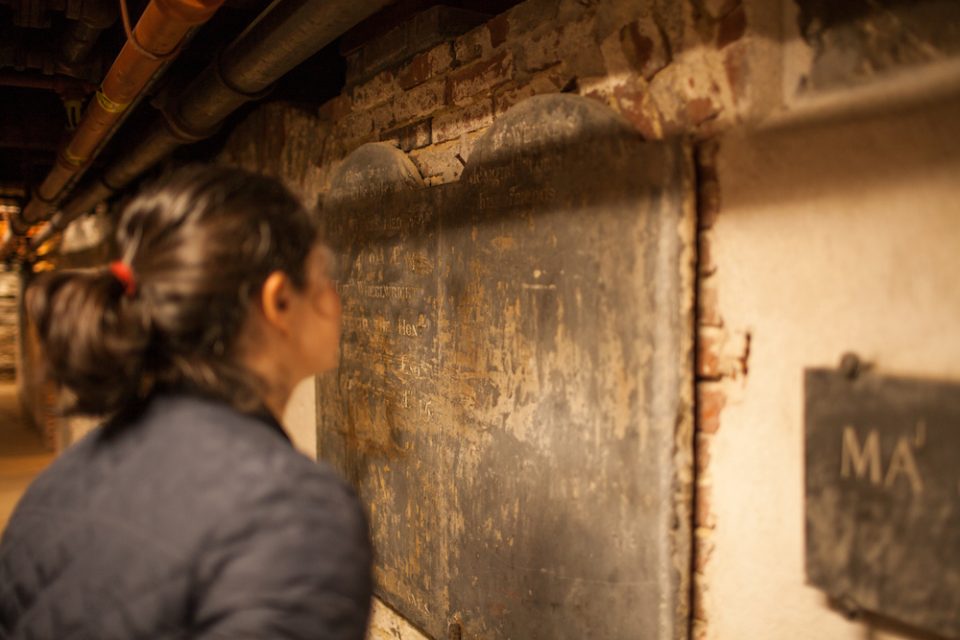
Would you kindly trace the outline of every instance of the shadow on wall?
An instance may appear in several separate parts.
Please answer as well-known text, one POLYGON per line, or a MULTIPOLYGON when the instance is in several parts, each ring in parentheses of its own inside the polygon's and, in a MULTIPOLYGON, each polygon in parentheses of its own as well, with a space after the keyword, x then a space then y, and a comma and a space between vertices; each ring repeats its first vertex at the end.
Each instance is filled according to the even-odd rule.
POLYGON ((933 104, 923 103, 904 105, 894 112, 864 114, 854 120, 845 115, 842 128, 830 118, 775 128, 764 131, 734 132, 720 138, 721 146, 736 147, 743 144, 771 148, 765 165, 763 179, 732 167, 724 175, 725 186, 721 195, 724 210, 735 211, 763 208, 766 215, 776 215, 777 203, 796 203, 808 200, 823 200, 854 193, 881 192, 889 188, 912 184, 922 177, 929 177, 932 171, 955 172, 960 168, 960 156, 954 143, 960 134, 956 114, 960 109, 960 85, 956 85, 952 95, 933 104), (862 162, 863 158, 897 158, 896 162, 862 162), (804 167, 803 175, 798 175, 797 167, 804 167), (909 146, 903 145, 903 140, 912 140, 909 146), (736 194, 733 201, 726 193, 736 194))

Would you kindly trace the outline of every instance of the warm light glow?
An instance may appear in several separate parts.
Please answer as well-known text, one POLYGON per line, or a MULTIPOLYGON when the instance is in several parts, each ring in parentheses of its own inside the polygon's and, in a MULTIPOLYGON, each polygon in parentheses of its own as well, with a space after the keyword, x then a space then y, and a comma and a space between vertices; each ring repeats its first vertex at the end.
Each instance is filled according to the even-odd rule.
POLYGON ((45 260, 41 260, 33 264, 32 271, 36 273, 55 270, 56 266, 53 262, 45 260))

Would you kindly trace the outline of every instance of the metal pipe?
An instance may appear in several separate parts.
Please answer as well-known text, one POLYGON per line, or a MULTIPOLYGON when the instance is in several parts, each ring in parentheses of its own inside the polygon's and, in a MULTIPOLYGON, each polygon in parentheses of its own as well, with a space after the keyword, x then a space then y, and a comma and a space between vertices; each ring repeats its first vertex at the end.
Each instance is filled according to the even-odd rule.
POLYGON ((181 129, 199 135, 214 131, 225 118, 245 102, 257 98, 278 79, 348 30, 387 4, 391 0, 342 0, 338 2, 319 0, 275 0, 272 4, 226 48, 218 58, 192 84, 172 112, 173 118, 181 129))
MULTIPOLYGON (((388 4, 392 0, 275 0, 272 4, 210 64, 164 112, 164 116, 141 143, 118 159, 104 172, 102 180, 88 187, 64 207, 56 221, 35 238, 45 240, 110 195, 109 191, 119 191, 178 147, 211 136, 226 117, 247 101, 258 99, 278 79, 358 23, 388 4)), ((42 242, 32 241, 31 246, 38 247, 42 242)))
POLYGON ((224 0, 152 0, 139 19, 133 33, 133 39, 127 41, 111 68, 73 136, 58 156, 56 163, 21 215, 25 223, 32 224, 49 217, 49 210, 69 182, 92 158, 94 152, 134 100, 139 95, 168 57, 175 54, 177 48, 192 28, 208 20, 224 0))

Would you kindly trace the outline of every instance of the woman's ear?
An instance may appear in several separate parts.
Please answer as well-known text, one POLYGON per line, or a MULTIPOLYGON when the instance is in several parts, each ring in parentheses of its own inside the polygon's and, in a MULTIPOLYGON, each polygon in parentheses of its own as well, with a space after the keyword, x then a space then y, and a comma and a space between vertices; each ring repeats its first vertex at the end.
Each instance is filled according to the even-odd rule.
POLYGON ((286 333, 289 329, 289 312, 291 305, 291 284, 287 275, 281 271, 274 271, 266 279, 261 289, 260 301, 262 310, 265 318, 270 325, 286 333))

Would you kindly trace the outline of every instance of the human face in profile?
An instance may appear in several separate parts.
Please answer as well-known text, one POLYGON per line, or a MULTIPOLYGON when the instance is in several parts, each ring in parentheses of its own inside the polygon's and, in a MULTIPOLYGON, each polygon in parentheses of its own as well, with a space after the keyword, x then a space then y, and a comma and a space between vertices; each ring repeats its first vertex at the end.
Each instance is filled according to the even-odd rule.
POLYGON ((298 358, 303 377, 319 374, 335 368, 339 362, 339 347, 341 334, 342 306, 335 284, 329 275, 334 257, 331 251, 324 245, 317 243, 308 255, 304 268, 305 286, 301 291, 291 287, 290 303, 291 337, 294 358, 298 358))

